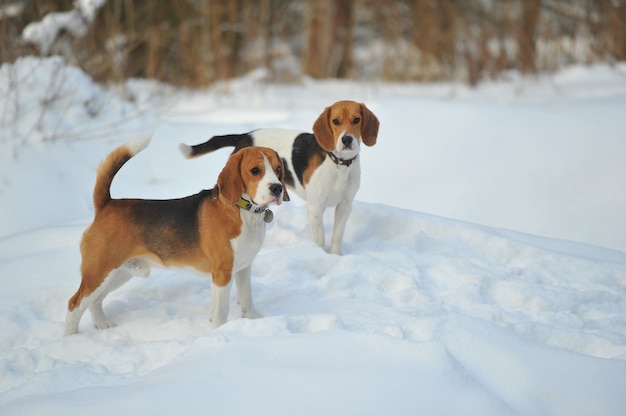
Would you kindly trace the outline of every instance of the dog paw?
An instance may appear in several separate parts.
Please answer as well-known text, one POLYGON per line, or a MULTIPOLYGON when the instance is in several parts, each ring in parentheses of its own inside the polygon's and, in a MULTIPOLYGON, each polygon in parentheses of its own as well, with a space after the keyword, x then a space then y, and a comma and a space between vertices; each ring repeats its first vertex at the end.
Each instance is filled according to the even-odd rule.
POLYGON ((210 317, 210 322, 213 327, 213 329, 216 329, 223 325, 228 321, 224 320, 219 320, 211 318, 210 317))
POLYGON ((343 255, 341 246, 334 246, 334 245, 327 249, 326 251, 331 254, 340 255, 341 257, 342 253, 343 255))
POLYGON ((66 336, 72 335, 78 333, 78 329, 76 328, 68 328, 66 327, 63 334, 64 338, 66 336))
POLYGON ((94 323, 96 328, 101 330, 102 329, 106 329, 115 327, 115 325, 113 322, 109 321, 102 321, 100 322, 96 322, 94 323))
POLYGON ((263 317, 264 316, 253 308, 252 308, 248 310, 242 310, 242 316, 243 318, 252 319, 258 319, 263 317))

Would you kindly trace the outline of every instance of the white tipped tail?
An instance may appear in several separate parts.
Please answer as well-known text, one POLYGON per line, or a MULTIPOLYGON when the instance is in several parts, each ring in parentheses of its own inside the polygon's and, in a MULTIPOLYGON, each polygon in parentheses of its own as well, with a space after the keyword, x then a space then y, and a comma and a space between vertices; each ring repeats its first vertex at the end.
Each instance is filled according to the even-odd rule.
POLYGON ((183 143, 180 143, 179 146, 180 151, 186 159, 187 158, 191 158, 192 156, 192 150, 191 146, 187 145, 183 143))
POLYGON ((120 146, 109 154, 105 160, 100 165, 97 172, 93 195, 94 205, 96 213, 106 205, 111 199, 110 188, 113 178, 125 163, 142 150, 150 143, 151 137, 143 137, 121 146, 120 146))
POLYGON ((134 156, 143 150, 148 146, 151 141, 151 137, 149 136, 147 137, 142 137, 130 142, 126 144, 127 149, 131 156, 131 157, 134 156))

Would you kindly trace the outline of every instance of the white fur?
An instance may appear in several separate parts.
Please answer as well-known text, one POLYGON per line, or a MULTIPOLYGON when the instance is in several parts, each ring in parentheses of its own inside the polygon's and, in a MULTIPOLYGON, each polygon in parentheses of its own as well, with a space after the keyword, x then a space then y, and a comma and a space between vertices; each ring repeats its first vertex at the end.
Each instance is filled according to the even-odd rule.
POLYGON ((151 141, 151 137, 147 136, 149 137, 142 137, 126 144, 126 146, 130 152, 131 156, 134 156, 140 152, 148 146, 151 141))
POLYGON ((235 274, 235 280, 237 287, 239 304, 240 304, 242 316, 245 318, 254 319, 262 317, 262 315, 256 311, 252 301, 251 284, 251 267, 249 266, 235 274))
POLYGON ((211 285, 211 321, 216 329, 227 321, 229 309, 229 303, 231 288, 231 282, 224 286, 219 286, 212 282, 211 285))
POLYGON ((183 143, 180 143, 179 145, 179 149, 183 155, 184 156, 187 158, 191 157, 192 153, 192 147, 183 143))
POLYGON ((263 219, 264 213, 255 213, 241 209, 240 211, 243 223, 241 230, 241 234, 235 238, 231 240, 231 246, 235 255, 233 268, 233 272, 237 272, 250 266, 255 257, 259 251, 265 238, 266 232, 266 224, 263 219))
MULTIPOLYGON (((251 266, 249 265, 243 269, 233 273, 237 289, 239 302, 241 309, 242 317, 252 319, 262 318, 261 314, 257 312, 253 305, 251 289, 251 266)), ((218 327, 226 322, 228 318, 232 280, 227 285, 221 287, 213 283, 211 286, 211 321, 215 327, 218 327)))

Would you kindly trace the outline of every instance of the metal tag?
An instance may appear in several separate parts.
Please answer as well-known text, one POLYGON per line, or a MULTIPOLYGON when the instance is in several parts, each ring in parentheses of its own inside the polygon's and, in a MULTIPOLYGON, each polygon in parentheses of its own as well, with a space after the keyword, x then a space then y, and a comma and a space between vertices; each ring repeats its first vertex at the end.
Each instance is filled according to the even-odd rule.
POLYGON ((264 216, 264 220, 266 223, 270 223, 273 219, 273 214, 271 210, 267 209, 265 212, 264 216))

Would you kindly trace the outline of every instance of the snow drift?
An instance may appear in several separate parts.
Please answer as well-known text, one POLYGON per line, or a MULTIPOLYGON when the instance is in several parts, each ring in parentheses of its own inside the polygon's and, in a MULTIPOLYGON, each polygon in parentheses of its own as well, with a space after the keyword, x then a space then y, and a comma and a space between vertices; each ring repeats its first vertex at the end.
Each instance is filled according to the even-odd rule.
MULTIPOLYGON (((18 118, 2 123, 0 175, 0 301, 0 412, 4 415, 31 414, 64 415, 68 412, 177 414, 332 414, 621 415, 626 405, 626 253, 578 242, 547 238, 418 212, 421 188, 439 184, 450 192, 464 191, 464 186, 452 186, 457 172, 436 168, 452 163, 444 155, 464 153, 458 168, 483 167, 487 158, 494 160, 490 174, 504 180, 512 173, 501 153, 484 154, 487 137, 446 150, 436 146, 452 146, 461 123, 449 131, 443 126, 466 111, 490 121, 485 134, 517 124, 549 164, 569 169, 566 173, 578 181, 598 172, 579 172, 554 154, 553 142, 538 140, 542 130, 520 122, 530 115, 545 117, 539 108, 585 108, 601 138, 619 146, 611 129, 624 121, 606 121, 600 108, 615 116, 626 101, 619 86, 603 86, 606 74, 603 68, 571 74, 563 93, 550 98, 527 85, 527 101, 508 103, 506 112, 493 103, 508 98, 513 84, 488 85, 473 93, 460 87, 368 86, 330 82, 293 86, 263 86, 245 79, 230 83, 231 93, 175 91, 180 100, 159 116, 164 100, 150 99, 154 84, 131 83, 135 104, 110 96, 117 103, 90 117, 80 102, 68 103, 67 114, 76 114, 62 130, 68 134, 96 125, 113 125, 107 137, 88 140, 44 140, 48 127, 66 122, 52 115, 24 141, 29 121, 18 118), (91 220, 91 195, 96 165, 111 150, 129 137, 153 134, 152 144, 119 172, 112 189, 113 197, 171 198, 213 186, 229 152, 225 151, 188 161, 178 154, 177 143, 204 139, 214 134, 269 126, 307 129, 325 104, 348 96, 368 103, 381 120, 381 137, 376 147, 363 149, 363 183, 347 228, 343 256, 328 255, 309 240, 304 205, 297 197, 277 208, 263 248, 253 266, 254 303, 265 318, 253 320, 240 319, 234 293, 228 323, 214 330, 209 323, 210 280, 183 271, 157 268, 148 279, 136 278, 108 296, 103 308, 117 327, 100 331, 93 328, 88 314, 83 318, 78 336, 62 337, 66 303, 79 282, 79 236, 91 220), (419 124, 438 125, 442 129, 406 130, 416 114, 426 115, 419 124), (126 114, 142 114, 125 127, 119 108, 128 106, 126 114), (441 100, 439 88, 457 91, 456 99, 441 100), (431 146, 431 155, 422 157, 424 140, 431 146), (596 98, 576 99, 583 89, 596 98), (435 138, 424 135, 427 131, 441 134, 435 138), (418 160, 418 166, 403 163, 418 160)), ((473 195, 485 207, 500 197, 481 189, 473 195)), ((623 173, 610 158, 601 160, 618 184, 623 173)), ((538 178, 529 175, 519 179, 521 193, 531 189, 538 178)), ((42 89, 30 89, 19 98, 35 102, 42 89)), ((89 93, 110 94, 85 80, 82 88, 89 93)), ((460 208, 473 203, 468 194, 455 202, 460 208)), ((622 198, 617 194, 607 200, 621 206, 622 198)), ((594 148, 579 138, 580 150, 594 148)), ((623 223, 613 222, 613 229, 618 235, 623 223)), ((514 140, 521 152, 531 150, 514 140)), ((19 73, 22 68, 1 68, 19 73)))

